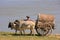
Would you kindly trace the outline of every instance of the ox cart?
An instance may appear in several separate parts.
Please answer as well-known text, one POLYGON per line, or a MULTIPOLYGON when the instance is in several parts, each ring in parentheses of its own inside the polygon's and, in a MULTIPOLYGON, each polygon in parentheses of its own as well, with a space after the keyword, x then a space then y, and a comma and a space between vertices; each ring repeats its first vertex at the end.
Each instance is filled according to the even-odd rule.
POLYGON ((36 32, 40 35, 45 36, 43 35, 51 34, 52 33, 52 29, 54 29, 54 24, 55 26, 54 22, 55 24, 54 17, 53 15, 43 14, 38 14, 35 27, 36 28, 36 32))
POLYGON ((36 29, 36 32, 40 35, 45 36, 43 35, 51 34, 52 33, 52 29, 54 29, 54 24, 55 26, 54 22, 55 24, 54 17, 53 15, 43 14, 38 14, 36 22, 29 21, 19 20, 21 21, 17 20, 16 20, 13 22, 9 22, 8 27, 9 28, 16 30, 15 31, 16 34, 18 29, 21 33, 22 35, 22 31, 23 31, 25 35, 25 31, 23 30, 27 29, 30 29, 31 33, 30 34, 34 33, 34 29, 36 29))

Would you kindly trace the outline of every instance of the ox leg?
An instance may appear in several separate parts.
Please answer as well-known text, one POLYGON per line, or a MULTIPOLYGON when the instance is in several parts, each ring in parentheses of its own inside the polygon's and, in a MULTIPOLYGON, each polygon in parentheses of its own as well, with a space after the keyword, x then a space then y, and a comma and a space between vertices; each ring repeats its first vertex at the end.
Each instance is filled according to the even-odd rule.
POLYGON ((35 36, 35 32, 34 29, 32 29, 31 34, 31 35, 35 36))
POLYGON ((20 30, 20 35, 22 35, 22 30, 20 30))
POLYGON ((33 34, 35 37, 35 30, 33 28, 33 34))
POLYGON ((30 34, 32 37, 32 29, 30 29, 30 34))
POLYGON ((32 37, 32 30, 30 33, 32 37))
POLYGON ((25 34, 25 30, 23 30, 24 36, 25 34))
POLYGON ((35 33, 34 30, 31 30, 30 34, 32 35, 30 36, 34 35, 35 37, 35 33))
POLYGON ((15 30, 15 34, 17 34, 17 30, 15 30))

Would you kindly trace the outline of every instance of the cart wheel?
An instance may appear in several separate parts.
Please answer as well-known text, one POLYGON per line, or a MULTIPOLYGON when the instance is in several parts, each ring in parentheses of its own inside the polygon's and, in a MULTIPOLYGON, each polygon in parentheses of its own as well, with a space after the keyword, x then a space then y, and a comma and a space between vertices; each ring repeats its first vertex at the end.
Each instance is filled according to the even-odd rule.
POLYGON ((48 34, 49 32, 49 30, 44 30, 40 28, 37 28, 36 31, 38 34, 39 35, 44 36, 48 34))
POLYGON ((36 28, 36 31, 38 34, 43 36, 47 35, 50 32, 50 34, 52 33, 52 26, 49 23, 45 23, 43 28, 40 27, 40 28, 36 28), (50 31, 51 31, 51 32, 50 31))

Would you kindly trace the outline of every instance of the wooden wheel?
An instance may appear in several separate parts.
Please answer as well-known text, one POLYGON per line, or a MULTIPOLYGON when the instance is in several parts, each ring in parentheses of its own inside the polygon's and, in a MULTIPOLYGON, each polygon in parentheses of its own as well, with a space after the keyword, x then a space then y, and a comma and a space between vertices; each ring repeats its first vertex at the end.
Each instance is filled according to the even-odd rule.
POLYGON ((52 32, 52 27, 49 23, 45 23, 43 28, 39 27, 41 28, 36 28, 36 31, 38 34, 39 35, 45 36, 46 35, 49 33, 51 34, 52 32), (51 32, 50 33, 50 31, 51 31, 51 32))
POLYGON ((40 28, 37 28, 36 30, 38 34, 39 35, 44 36, 48 34, 49 32, 49 30, 44 30, 40 28))

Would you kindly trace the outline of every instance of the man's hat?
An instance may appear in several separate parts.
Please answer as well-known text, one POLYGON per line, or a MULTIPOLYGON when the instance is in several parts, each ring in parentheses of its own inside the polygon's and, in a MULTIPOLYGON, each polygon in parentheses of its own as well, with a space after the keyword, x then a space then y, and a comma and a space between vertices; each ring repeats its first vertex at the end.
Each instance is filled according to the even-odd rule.
POLYGON ((25 17, 29 18, 31 17, 27 16, 25 17))

